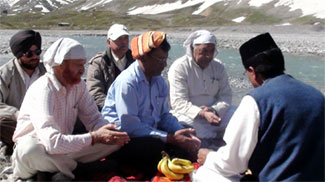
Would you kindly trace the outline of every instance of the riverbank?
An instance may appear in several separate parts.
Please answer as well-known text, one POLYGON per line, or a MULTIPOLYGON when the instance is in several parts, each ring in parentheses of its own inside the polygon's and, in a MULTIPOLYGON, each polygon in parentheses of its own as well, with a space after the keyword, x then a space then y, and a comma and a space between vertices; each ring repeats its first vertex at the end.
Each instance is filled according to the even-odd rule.
MULTIPOLYGON (((188 27, 173 29, 163 29, 160 31, 165 31, 170 38, 184 39, 192 32, 199 29, 207 29, 215 34, 220 48, 238 49, 245 41, 261 33, 270 32, 278 45, 284 53, 289 53, 297 55, 308 55, 325 56, 325 27, 321 25, 278 25, 280 26, 272 25, 244 25, 239 26, 232 26, 210 27, 188 27)), ((43 38, 43 49, 46 50, 57 38, 69 35, 91 35, 106 36, 107 30, 38 30, 41 34, 43 38)), ((11 54, 9 43, 10 37, 19 30, 1 30, 0 37, 0 55, 11 54)), ((132 35, 136 35, 148 30, 144 30, 142 31, 130 31, 132 35)))

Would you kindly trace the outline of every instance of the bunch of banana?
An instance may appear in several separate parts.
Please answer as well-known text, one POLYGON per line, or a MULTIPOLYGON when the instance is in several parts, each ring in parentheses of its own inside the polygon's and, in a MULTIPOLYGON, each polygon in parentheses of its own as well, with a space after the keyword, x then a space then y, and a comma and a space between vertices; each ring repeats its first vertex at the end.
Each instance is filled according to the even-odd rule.
POLYGON ((163 173, 168 179, 175 180, 180 180, 184 178, 184 174, 186 174, 191 172, 194 170, 194 166, 192 165, 191 161, 185 159, 175 158, 171 160, 169 156, 166 152, 162 151, 163 157, 159 162, 157 167, 159 172, 163 173))

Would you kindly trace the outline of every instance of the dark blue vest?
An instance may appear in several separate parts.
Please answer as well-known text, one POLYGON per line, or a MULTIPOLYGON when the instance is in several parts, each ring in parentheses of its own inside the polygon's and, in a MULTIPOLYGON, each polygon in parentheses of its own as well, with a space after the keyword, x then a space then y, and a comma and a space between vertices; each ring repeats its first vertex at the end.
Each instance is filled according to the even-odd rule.
POLYGON ((288 75, 284 74, 268 80, 261 86, 255 89, 249 94, 256 100, 260 114, 260 125, 258 135, 258 142, 254 151, 249 161, 249 167, 256 176, 262 181, 324 181, 324 95, 316 89, 297 80, 288 75))

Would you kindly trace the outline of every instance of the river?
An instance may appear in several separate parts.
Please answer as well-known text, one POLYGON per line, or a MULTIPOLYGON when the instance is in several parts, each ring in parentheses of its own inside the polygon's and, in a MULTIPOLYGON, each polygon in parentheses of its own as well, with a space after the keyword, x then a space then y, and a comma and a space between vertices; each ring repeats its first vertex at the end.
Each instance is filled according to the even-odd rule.
MULTIPOLYGON (((315 87, 325 94, 325 62, 323 57, 317 56, 299 56, 285 53, 286 73, 291 75, 297 79, 302 81, 315 87)), ((245 75, 243 75, 244 70, 242 66, 240 56, 238 50, 232 49, 219 49, 219 53, 217 57, 219 59, 223 62, 226 68, 229 77, 229 81, 233 92, 233 104, 238 105, 242 97, 249 91, 253 88, 245 75)), ((68 37, 74 38, 83 44, 87 52, 88 60, 98 52, 106 49, 106 37, 102 35, 69 35, 68 37)), ((185 50, 182 46, 183 39, 175 37, 169 39, 172 48, 169 54, 170 59, 171 57, 171 62, 169 62, 163 73, 165 79, 169 67, 175 59, 184 55, 185 54, 185 50)), ((0 65, 1 65, 8 61, 12 56, 11 54, 0 55, 0 65)), ((42 37, 45 39, 47 37, 42 37)))

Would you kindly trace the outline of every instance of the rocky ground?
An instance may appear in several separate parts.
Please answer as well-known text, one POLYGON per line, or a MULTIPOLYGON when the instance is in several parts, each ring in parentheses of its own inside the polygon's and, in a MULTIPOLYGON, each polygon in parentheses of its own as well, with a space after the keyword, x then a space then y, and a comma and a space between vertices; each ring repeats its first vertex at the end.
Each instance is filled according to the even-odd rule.
MULTIPOLYGON (((261 33, 270 32, 281 49, 285 52, 301 55, 315 55, 325 57, 325 27, 318 25, 306 25, 284 26, 263 26, 257 25, 253 26, 248 26, 215 27, 204 27, 213 32, 216 36, 220 47, 227 48, 238 49, 241 44, 251 38, 261 33)), ((95 34, 102 35, 106 35, 106 30, 92 30, 78 31, 56 30, 39 30, 43 37, 43 41, 42 45, 44 50, 48 48, 50 44, 54 42, 59 37, 66 35, 76 34, 87 35, 91 35, 95 34)), ((9 157, 4 155, 4 148, 0 147, 0 181, 14 181, 11 174, 12 172, 9 161, 9 157)), ((1 30, 0 35, 0 56, 11 54, 9 43, 10 37, 18 30, 1 30)), ((168 37, 184 39, 193 31, 204 28, 192 27, 190 28, 180 28, 176 30, 162 30, 168 33, 168 37)), ((132 31, 131 34, 138 34, 144 32, 145 31, 132 31)))

